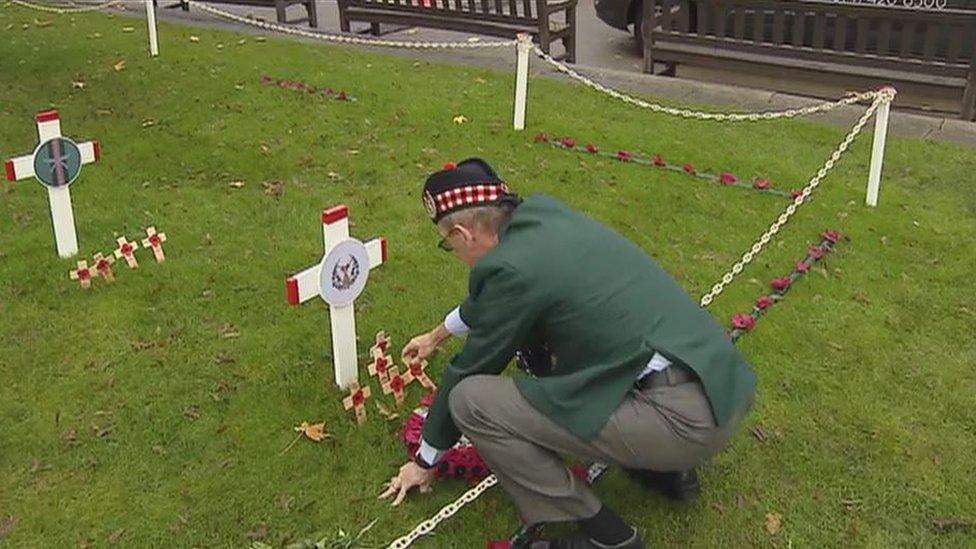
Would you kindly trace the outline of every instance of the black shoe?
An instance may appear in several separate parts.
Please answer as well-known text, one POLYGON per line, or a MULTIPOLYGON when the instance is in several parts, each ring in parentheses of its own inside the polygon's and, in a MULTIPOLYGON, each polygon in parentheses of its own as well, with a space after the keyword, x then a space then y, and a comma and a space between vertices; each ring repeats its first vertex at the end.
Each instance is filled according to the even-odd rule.
POLYGON ((660 472, 649 470, 626 469, 627 474, 642 484, 645 488, 656 491, 675 501, 686 502, 694 500, 700 494, 700 487, 696 470, 693 468, 688 470, 675 472, 660 472))
POLYGON ((609 545, 601 544, 584 535, 578 535, 574 537, 566 538, 559 538, 550 540, 536 541, 529 545, 530 549, 644 549, 645 546, 642 538, 635 528, 633 537, 626 541, 615 545, 609 545))

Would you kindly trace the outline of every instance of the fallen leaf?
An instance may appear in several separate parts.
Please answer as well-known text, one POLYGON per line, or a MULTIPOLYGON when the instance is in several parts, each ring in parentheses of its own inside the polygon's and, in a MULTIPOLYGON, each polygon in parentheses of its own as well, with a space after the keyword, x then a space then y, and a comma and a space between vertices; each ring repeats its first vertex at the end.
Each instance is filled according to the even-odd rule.
POLYGON ((225 323, 218 328, 218 333, 221 338, 236 338, 240 336, 237 330, 233 323, 225 323))
POLYGON ((214 358, 214 362, 218 364, 231 364, 235 363, 235 359, 231 356, 223 352, 221 352, 214 358))
POLYGON ((267 535, 269 531, 268 525, 264 522, 261 522, 255 529, 248 533, 247 532, 247 537, 253 541, 263 540, 267 535))
POLYGON ((35 18, 34 21, 34 25, 37 27, 42 28, 47 27, 51 25, 53 21, 51 20, 45 20, 43 21, 35 18))
POLYGON ((37 474, 38 472, 42 472, 47 471, 52 469, 52 466, 45 464, 40 460, 35 458, 32 462, 32 465, 30 470, 32 474, 37 474))
POLYGON ((70 445, 77 445, 77 431, 75 428, 71 428, 61 433, 60 440, 70 445))
POLYGON ((137 339, 130 341, 130 348, 134 351, 140 351, 152 348, 156 346, 155 342, 151 342, 137 339))
POLYGON ((114 114, 112 110, 108 109, 97 109, 95 114, 102 116, 109 116, 114 114))
POLYGON ((276 506, 285 511, 289 512, 291 506, 295 499, 295 498, 287 494, 281 494, 276 497, 275 502, 276 506))
POLYGON ((92 429, 96 436, 96 438, 103 438, 109 434, 114 430, 115 426, 114 424, 110 424, 102 426, 92 424, 92 429))
POLYGON ((135 31, 134 27, 128 26, 122 28, 122 32, 126 33, 130 33, 135 31))
POLYGON ((781 525, 781 515, 775 512, 771 512, 766 514, 766 518, 765 527, 767 531, 770 535, 776 535, 780 531, 781 525))
POLYGON ((766 431, 760 426, 756 426, 750 431, 758 441, 763 443, 770 439, 770 434, 766 431))
POLYGON ((948 532, 957 531, 968 532, 976 529, 976 521, 954 517, 947 518, 943 518, 933 519, 931 522, 933 528, 942 532, 948 532))
POLYGON ((195 43, 196 43, 200 41, 200 38, 197 36, 192 35, 189 37, 189 41, 195 43))
POLYGON ((86 87, 86 83, 84 81, 78 80, 77 81, 73 81, 72 80, 71 85, 73 89, 83 89, 86 87))
POLYGON ((241 38, 237 43, 239 45, 244 45, 246 43, 246 39, 241 38))
POLYGON ((7 516, 7 517, 0 519, 0 540, 4 537, 11 531, 18 521, 17 517, 11 516, 7 516))
POLYGON ((126 62, 123 58, 113 65, 114 70, 118 72, 124 70, 126 67, 126 62))
POLYGON ((266 41, 266 37, 260 36, 258 37, 257 37, 254 39, 258 42, 264 42, 266 41))
POLYGON ((839 351, 843 351, 844 347, 841 345, 835 342, 831 341, 826 341, 827 345, 833 349, 839 351))
POLYGON ((186 417, 192 421, 197 419, 200 417, 200 413, 198 405, 194 404, 185 408, 182 413, 186 417))
POLYGON ((96 32, 88 36, 89 39, 97 39, 102 37, 101 33, 96 32))
POLYGON ((267 156, 269 153, 269 148, 265 143, 261 143, 260 146, 261 154, 267 156))
POLYGON ((721 503, 717 502, 713 502, 711 505, 717 511, 722 515, 724 515, 726 511, 726 508, 721 503))
POLYGON ((141 123, 141 127, 144 128, 152 127, 156 124, 156 120, 155 120, 151 118, 147 118, 141 123))
POLYGON ((107 541, 109 545, 115 544, 121 537, 124 534, 125 530, 124 528, 115 531, 109 535, 107 541))
POLYGON ((859 292, 852 296, 853 300, 866 305, 870 305, 871 301, 869 299, 864 293, 859 292))
POLYGON ((279 197, 283 196, 284 186, 284 182, 275 180, 277 181, 273 181, 263 182, 262 185, 264 188, 264 194, 268 196, 279 197))
POLYGON ((331 171, 327 173, 327 177, 334 180, 341 179, 342 177, 341 175, 335 172, 331 171))
POLYGON ((302 422, 300 425, 295 427, 294 430, 304 435, 312 441, 319 442, 327 438, 331 438, 331 435, 325 431, 325 423, 310 424, 307 422, 302 422))
POLYGON ((246 182, 242 181, 233 181, 228 184, 232 188, 239 189, 244 187, 246 182))
POLYGON ((381 402, 377 401, 376 406, 379 413, 382 417, 389 421, 398 420, 399 414, 391 411, 381 402))
POLYGON ((469 121, 468 120, 465 116, 461 115, 458 115, 453 118, 453 122, 456 124, 463 124, 469 121))

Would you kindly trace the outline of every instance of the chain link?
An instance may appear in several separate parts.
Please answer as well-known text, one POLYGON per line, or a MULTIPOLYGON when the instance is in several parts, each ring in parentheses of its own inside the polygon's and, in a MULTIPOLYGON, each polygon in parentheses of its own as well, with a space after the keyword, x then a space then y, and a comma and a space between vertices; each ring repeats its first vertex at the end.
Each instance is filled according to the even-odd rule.
POLYGON ((656 112, 690 119, 731 122, 773 120, 778 119, 813 115, 829 111, 839 107, 875 99, 884 91, 871 91, 852 93, 843 98, 838 100, 800 108, 789 109, 782 111, 771 111, 756 113, 721 113, 698 111, 676 108, 648 102, 630 96, 617 91, 580 74, 542 51, 538 45, 533 46, 535 54, 548 63, 557 70, 589 87, 630 104, 656 112))
POLYGON ((464 42, 436 42, 402 41, 363 38, 343 35, 310 32, 302 29, 284 26, 264 21, 257 20, 227 12, 193 0, 187 0, 187 5, 198 8, 213 15, 233 21, 275 32, 330 42, 339 43, 414 49, 464 49, 514 47, 517 40, 501 41, 488 41, 472 40, 464 42))
POLYGON ((408 547, 419 538, 430 533, 440 522, 452 516, 465 505, 473 501, 489 488, 497 483, 497 477, 493 474, 482 480, 479 484, 465 492, 461 497, 445 506, 435 515, 421 523, 408 534, 394 541, 389 545, 387 549, 404 549, 408 547))
POLYGON ((10 0, 10 3, 23 7, 39 11, 58 14, 73 14, 97 11, 122 4, 122 0, 111 0, 102 4, 81 7, 69 8, 61 8, 31 3, 23 0, 10 0))

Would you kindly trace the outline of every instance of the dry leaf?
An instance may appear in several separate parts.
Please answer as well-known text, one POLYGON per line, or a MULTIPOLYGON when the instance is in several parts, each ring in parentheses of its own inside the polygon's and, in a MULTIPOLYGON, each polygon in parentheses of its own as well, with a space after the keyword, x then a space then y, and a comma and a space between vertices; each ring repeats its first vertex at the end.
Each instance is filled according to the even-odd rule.
POLYGON ((61 441, 66 443, 70 445, 75 445, 77 442, 77 431, 75 428, 71 428, 61 433, 60 437, 61 441))
POLYGON ((195 43, 199 42, 200 40, 200 38, 196 36, 192 35, 189 37, 189 41, 195 43))
POLYGON ((114 70, 118 72, 124 70, 126 67, 126 62, 123 58, 113 65, 114 70))
POLYGON ((236 330, 236 328, 233 323, 225 323, 218 328, 218 333, 221 338, 234 338, 239 337, 239 333, 236 330))
POLYGON ((198 405, 194 404, 189 406, 183 410, 183 415, 191 420, 195 420, 200 417, 200 413, 198 405))
POLYGON ((128 26, 122 28, 122 32, 126 33, 130 33, 135 31, 134 27, 128 26))
POLYGON ((0 519, 0 540, 4 537, 11 531, 18 521, 16 517, 12 516, 8 516, 0 519))
POLYGON ((289 512, 291 506, 295 499, 295 498, 287 494, 281 494, 276 497, 275 502, 276 506, 285 511, 289 512))
POLYGON ((780 531, 781 525, 781 515, 775 512, 771 512, 766 514, 766 520, 765 527, 767 531, 770 535, 776 535, 780 531))
POLYGON ((769 433, 760 426, 757 426, 751 430, 752 433, 759 442, 765 442, 771 438, 769 433))
POLYGON ((270 196, 276 197, 280 197, 283 195, 284 187, 284 183, 281 181, 271 181, 267 182, 263 182, 262 185, 264 188, 264 194, 270 196))
POLYGON ((86 87, 86 83, 84 81, 78 80, 77 81, 73 81, 72 80, 71 85, 73 89, 83 89, 86 87))
POLYGON ((147 118, 142 122, 141 126, 142 128, 146 128, 154 126, 157 122, 155 120, 151 118, 147 118))
POLYGON ((124 534, 125 530, 124 528, 116 531, 110 534, 107 541, 109 545, 115 544, 121 537, 124 534))
POLYGON ((52 20, 48 20, 42 21, 38 19, 34 18, 34 25, 39 28, 43 28, 51 25, 52 24, 52 20))
POLYGON ((399 414, 391 411, 381 402, 377 401, 376 406, 379 413, 385 420, 392 421, 398 419, 399 414))
POLYGON ((262 540, 266 537, 269 531, 268 525, 264 522, 262 522, 252 531, 247 534, 248 538, 254 541, 262 540))
POLYGON ((461 115, 460 115, 453 117, 453 122, 456 124, 463 124, 467 122, 468 122, 468 120, 465 116, 461 115))
POLYGON ((259 36, 254 39, 258 42, 265 42, 266 40, 266 38, 262 36, 259 36))
POLYGON ((265 143, 261 143, 260 146, 261 154, 265 156, 269 155, 269 148, 265 143))
POLYGON ((331 438, 331 435, 325 431, 325 423, 310 424, 307 422, 303 422, 298 426, 294 427, 294 430, 304 435, 312 441, 319 442, 327 438, 331 438))
POLYGON ((232 188, 239 189, 244 187, 246 182, 242 181, 233 181, 228 184, 232 188))

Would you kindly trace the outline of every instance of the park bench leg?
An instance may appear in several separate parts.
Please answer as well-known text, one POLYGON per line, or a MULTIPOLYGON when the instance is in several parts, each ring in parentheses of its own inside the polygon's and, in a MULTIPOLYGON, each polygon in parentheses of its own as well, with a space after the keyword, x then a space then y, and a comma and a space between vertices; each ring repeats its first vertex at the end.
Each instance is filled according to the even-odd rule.
POLYGON ((565 13, 566 21, 568 27, 567 31, 568 33, 563 42, 566 52, 566 61, 570 63, 576 63, 576 9, 574 6, 573 8, 567 9, 565 13))
POLYGON ((275 4, 277 20, 280 23, 287 23, 286 16, 286 5, 284 0, 276 0, 275 4))
POLYGON ((310 0, 305 4, 308 17, 309 26, 313 28, 317 28, 318 26, 316 5, 315 4, 315 0, 310 0))
POLYGON ((976 119, 976 57, 974 57, 971 63, 969 74, 963 96, 961 113, 963 120, 970 121, 976 119))

